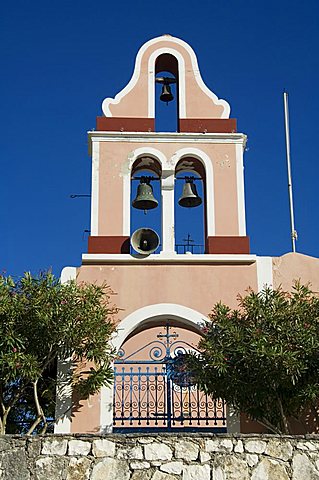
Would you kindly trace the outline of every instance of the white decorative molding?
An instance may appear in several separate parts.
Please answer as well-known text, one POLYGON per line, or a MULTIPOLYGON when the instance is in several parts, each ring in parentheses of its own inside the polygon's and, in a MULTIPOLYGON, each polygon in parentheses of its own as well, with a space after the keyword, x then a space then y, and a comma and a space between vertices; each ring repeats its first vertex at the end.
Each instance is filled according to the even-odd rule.
POLYGON ((91 183, 92 181, 91 194, 91 230, 90 234, 93 236, 97 236, 99 231, 98 218, 99 220, 99 172, 100 142, 98 141, 93 141, 92 148, 92 178, 91 183))
POLYGON ((76 279, 77 269, 77 267, 73 267, 67 266, 62 269, 60 277, 60 280, 62 284, 67 283, 68 281, 76 279))
POLYGON ((256 257, 257 263, 257 277, 258 291, 261 291, 265 286, 272 287, 273 285, 273 278, 272 261, 272 257, 256 257))
POLYGON ((167 53, 173 55, 177 59, 178 63, 178 73, 179 77, 178 80, 179 96, 178 94, 179 102, 179 118, 186 118, 186 100, 185 71, 185 64, 184 59, 180 52, 176 50, 169 48, 160 48, 151 54, 148 65, 148 118, 155 118, 155 63, 157 58, 161 55, 167 53))
POLYGON ((203 165, 205 169, 206 177, 206 214, 207 236, 215 236, 215 213, 214 190, 214 179, 213 166, 212 162, 210 158, 206 153, 201 150, 197 148, 190 147, 178 150, 172 157, 171 160, 175 170, 177 164, 182 158, 187 157, 193 157, 199 160, 203 165))
POLYGON ((143 143, 147 142, 154 143, 190 143, 219 144, 242 144, 244 149, 248 137, 242 133, 189 133, 167 132, 117 132, 95 131, 89 131, 88 135, 92 142, 118 142, 143 143))
MULTIPOLYGON (((57 368, 57 378, 58 378, 56 394, 56 411, 55 409, 56 422, 54 426, 54 433, 71 433, 72 385, 71 357, 63 359, 59 358, 57 368)), ((76 279, 77 269, 76 267, 66 267, 62 270, 60 279, 62 284, 66 283, 72 280, 76 279)))
POLYGON ((161 320, 165 321, 169 318, 173 320, 179 320, 186 326, 195 327, 200 331, 200 325, 209 320, 205 315, 195 310, 185 306, 177 304, 165 303, 160 304, 156 304, 145 306, 135 311, 122 320, 117 327, 117 333, 113 339, 112 343, 115 349, 119 349, 130 334, 138 327, 144 326, 150 321, 155 319, 160 321, 161 320))
MULTIPOLYGON (((203 81, 200 73, 196 56, 192 48, 184 41, 178 38, 168 35, 164 35, 150 40, 143 45, 137 53, 133 75, 127 85, 113 98, 106 98, 102 104, 102 111, 106 117, 111 117, 110 105, 115 105, 119 103, 125 95, 127 95, 135 86, 140 76, 141 70, 141 63, 143 55, 150 46, 163 41, 177 44, 183 47, 187 52, 190 55, 194 76, 200 89, 212 100, 214 104, 222 106, 224 110, 221 118, 229 118, 230 112, 230 105, 225 100, 217 98, 217 95, 208 88, 203 81)), ((168 53, 169 47, 162 49, 168 53)), ((150 80, 148 82, 150 85, 150 80)), ((153 84, 152 88, 154 88, 153 84)))
POLYGON ((174 217, 175 211, 174 201, 175 195, 175 173, 173 168, 168 170, 163 170, 162 175, 161 187, 162 201, 162 255, 170 255, 175 253, 175 221, 174 217))
POLYGON ((235 264, 249 265, 255 263, 257 258, 256 255, 244 254, 194 254, 189 253, 183 254, 160 254, 153 254, 148 256, 144 256, 125 254, 82 254, 82 265, 115 264, 167 264, 228 264, 237 265, 235 264))
POLYGON ((243 148, 240 144, 236 144, 236 168, 237 190, 237 194, 238 216, 238 234, 241 236, 246 236, 246 228, 245 205, 244 180, 244 175, 243 152, 243 148))

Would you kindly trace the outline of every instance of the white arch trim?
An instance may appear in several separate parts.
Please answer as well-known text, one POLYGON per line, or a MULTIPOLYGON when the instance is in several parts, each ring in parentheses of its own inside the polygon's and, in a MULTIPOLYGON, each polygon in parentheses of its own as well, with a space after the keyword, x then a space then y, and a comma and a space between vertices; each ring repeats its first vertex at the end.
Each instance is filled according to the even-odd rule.
POLYGON ((180 52, 170 48, 160 48, 153 52, 149 58, 148 69, 148 118, 155 118, 155 63, 157 58, 161 55, 166 53, 172 55, 176 58, 178 62, 179 88, 179 118, 186 118, 186 99, 185 76, 185 64, 184 59, 180 52))
POLYGON ((207 204, 206 212, 207 236, 215 236, 215 213, 214 190, 214 179, 213 166, 212 162, 210 158, 206 153, 199 149, 190 147, 178 150, 172 157, 172 162, 175 170, 177 163, 184 157, 191 156, 199 160, 204 166, 206 174, 206 198, 207 204))
POLYGON ((123 236, 130 236, 130 214, 131 208, 130 204, 131 188, 131 175, 132 167, 135 161, 139 158, 143 156, 151 157, 157 160, 161 165, 163 170, 166 168, 167 162, 166 156, 160 151, 154 148, 150 147, 141 147, 131 152, 126 163, 125 167, 125 171, 123 174, 123 236))
MULTIPOLYGON (((200 89, 217 105, 222 106, 224 110, 222 114, 221 118, 229 118, 230 112, 230 105, 225 100, 217 98, 217 95, 208 88, 203 81, 200 73, 196 56, 192 48, 184 41, 178 38, 168 35, 164 35, 150 40, 143 45, 138 52, 136 58, 134 70, 133 74, 128 84, 113 98, 106 98, 102 103, 102 111, 106 117, 112 117, 112 114, 110 110, 110 105, 114 105, 119 103, 125 95, 129 93, 135 86, 139 78, 141 70, 141 62, 144 54, 148 47, 157 43, 164 41, 168 41, 183 46, 190 56, 197 83, 200 89)), ((168 52, 168 49, 164 50, 168 52)))
POLYGON ((177 304, 164 303, 160 304, 149 305, 141 308, 128 315, 117 327, 117 334, 112 343, 115 348, 119 349, 126 339, 136 328, 141 326, 149 321, 154 319, 161 320, 167 320, 168 317, 175 320, 179 320, 183 322, 185 326, 191 326, 199 329, 200 324, 208 320, 206 316, 190 308, 177 304))

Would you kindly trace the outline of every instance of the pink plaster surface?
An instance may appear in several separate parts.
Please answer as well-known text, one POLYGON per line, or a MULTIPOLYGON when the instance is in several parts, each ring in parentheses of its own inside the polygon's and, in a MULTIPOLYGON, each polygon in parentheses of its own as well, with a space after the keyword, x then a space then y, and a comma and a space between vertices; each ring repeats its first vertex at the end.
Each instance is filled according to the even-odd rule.
MULTIPOLYGON (((129 171, 130 156, 132 151, 132 142, 100 142, 99 193, 99 235, 123 235, 123 175, 129 171)), ((202 143, 195 146, 210 156, 213 165, 214 177, 214 190, 216 235, 225 236, 239 235, 238 217, 237 196, 236 149, 235 144, 209 144, 202 143)), ((169 160, 177 150, 190 146, 182 142, 176 143, 157 143, 156 148, 162 152, 169 160)), ((154 142, 138 142, 134 144, 134 150, 143 147, 154 147, 154 142)))
POLYGON ((221 300, 232 307, 237 307, 237 297, 239 293, 244 294, 248 286, 257 290, 257 279, 256 264, 249 265, 136 265, 82 266, 79 270, 78 281, 102 283, 106 281, 117 294, 113 299, 117 306, 123 309, 119 316, 119 320, 123 320, 128 315, 141 307, 161 303, 174 303, 194 309, 204 315, 208 315, 215 303, 221 300))
POLYGON ((170 48, 179 52, 184 59, 185 65, 185 70, 186 110, 186 118, 222 118, 224 107, 215 103, 199 86, 195 77, 198 76, 199 71, 194 71, 189 52, 183 46, 171 41, 168 36, 165 40, 161 40, 147 48, 142 57, 141 62, 140 74, 137 82, 133 88, 116 104, 110 106, 110 110, 113 117, 148 117, 148 67, 149 59, 153 52, 161 48, 170 48))
POLYGON ((302 254, 296 253, 288 253, 280 257, 273 257, 272 261, 273 263, 273 287, 276 288, 280 286, 286 291, 290 291, 294 281, 299 280, 304 284, 310 283, 310 288, 319 293, 319 259, 302 254))

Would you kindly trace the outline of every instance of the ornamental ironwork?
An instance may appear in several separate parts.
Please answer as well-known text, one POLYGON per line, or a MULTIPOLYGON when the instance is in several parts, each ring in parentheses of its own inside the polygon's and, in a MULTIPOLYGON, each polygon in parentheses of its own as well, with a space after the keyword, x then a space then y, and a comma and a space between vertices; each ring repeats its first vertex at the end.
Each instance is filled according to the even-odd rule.
POLYGON ((114 370, 114 403, 113 428, 114 432, 139 431, 162 431, 196 431, 201 430, 217 432, 226 432, 226 409, 223 400, 213 398, 198 389, 193 380, 190 372, 186 371, 183 362, 183 354, 196 350, 193 345, 179 338, 179 334, 175 332, 168 321, 163 329, 153 340, 142 346, 134 352, 127 355, 123 349, 119 351, 114 370))

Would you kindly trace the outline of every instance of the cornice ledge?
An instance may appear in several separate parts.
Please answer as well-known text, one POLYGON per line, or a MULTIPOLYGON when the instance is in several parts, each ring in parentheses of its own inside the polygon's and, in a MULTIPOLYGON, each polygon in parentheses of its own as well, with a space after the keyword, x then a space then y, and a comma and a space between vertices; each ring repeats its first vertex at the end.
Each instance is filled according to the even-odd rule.
POLYGON ((257 257, 256 255, 244 254, 169 254, 171 255, 160 254, 150 255, 145 257, 136 255, 124 254, 82 254, 82 265, 120 264, 148 265, 157 264, 207 264, 218 265, 222 264, 227 265, 250 265, 256 263, 257 257))
POLYGON ((93 141, 139 141, 140 139, 149 141, 153 140, 158 141, 172 142, 177 141, 179 142, 184 141, 192 141, 196 140, 198 142, 217 141, 231 141, 234 143, 245 143, 247 139, 246 134, 240 133, 195 133, 161 132, 119 132, 97 131, 88 131, 88 137, 93 141))

